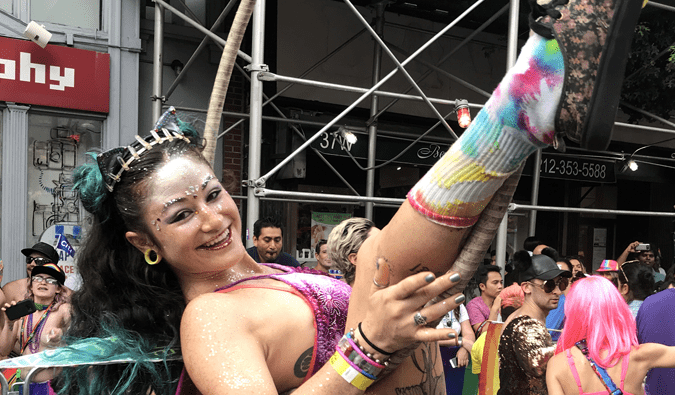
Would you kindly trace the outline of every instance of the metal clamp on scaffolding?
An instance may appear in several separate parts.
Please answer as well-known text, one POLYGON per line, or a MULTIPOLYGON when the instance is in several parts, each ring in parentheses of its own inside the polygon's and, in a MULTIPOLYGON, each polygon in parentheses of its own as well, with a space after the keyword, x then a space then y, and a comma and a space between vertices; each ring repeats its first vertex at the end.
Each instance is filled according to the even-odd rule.
POLYGON ((243 67, 246 71, 251 72, 268 72, 270 67, 266 64, 261 64, 263 63, 259 64, 250 64, 243 67))

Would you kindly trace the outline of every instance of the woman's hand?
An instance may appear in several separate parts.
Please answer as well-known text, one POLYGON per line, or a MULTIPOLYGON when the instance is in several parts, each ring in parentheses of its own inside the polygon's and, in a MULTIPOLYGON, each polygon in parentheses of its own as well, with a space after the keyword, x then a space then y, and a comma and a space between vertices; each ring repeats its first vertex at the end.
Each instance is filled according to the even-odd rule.
MULTIPOLYGON (((437 278, 430 272, 423 272, 406 278, 394 285, 384 288, 380 287, 385 284, 381 275, 376 274, 376 280, 381 280, 373 283, 373 292, 369 299, 369 308, 362 323, 362 328, 368 339, 379 348, 388 352, 394 352, 417 342, 432 342, 449 339, 456 335, 452 329, 448 328, 438 329, 427 326, 424 322, 432 322, 439 319, 448 312, 454 309, 464 301, 464 295, 459 293, 437 303, 426 306, 428 302, 446 290, 456 285, 460 278, 458 274, 454 273, 445 274, 437 278)), ((358 343, 368 349, 366 341, 358 343)))
POLYGON ((457 358, 457 366, 460 367, 464 367, 468 365, 469 359, 469 354, 467 350, 463 347, 461 347, 458 351, 456 356, 457 358))

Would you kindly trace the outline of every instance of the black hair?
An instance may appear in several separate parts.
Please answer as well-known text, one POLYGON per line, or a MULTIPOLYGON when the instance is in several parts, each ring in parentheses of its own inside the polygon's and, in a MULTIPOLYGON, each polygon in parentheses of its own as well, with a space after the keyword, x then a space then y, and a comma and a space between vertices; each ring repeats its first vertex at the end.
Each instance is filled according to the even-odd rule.
POLYGON ((322 246, 327 244, 327 240, 323 239, 316 244, 315 249, 315 253, 318 254, 320 253, 321 247, 322 246))
POLYGON ((283 230, 282 226, 281 221, 276 218, 272 217, 264 217, 266 218, 261 218, 254 222, 254 237, 258 238, 260 236, 262 228, 268 228, 268 227, 281 229, 282 236, 283 238, 283 230))
POLYGON ((624 284, 628 284, 630 291, 632 291, 634 299, 639 300, 643 300, 654 293, 655 287, 655 281, 652 269, 637 262, 630 262, 622 264, 623 274, 620 270, 619 281, 624 284))
POLYGON ((542 248, 541 254, 544 255, 545 255, 551 258, 556 262, 559 261, 559 256, 558 251, 551 247, 547 247, 543 249, 542 248))
POLYGON ((523 243, 523 248, 524 250, 532 252, 538 245, 545 244, 534 236, 530 236, 525 239, 523 243))
MULTIPOLYGON (((508 263, 510 256, 508 252, 505 252, 505 259, 508 263)), ((492 250, 490 256, 492 257, 497 255, 497 254, 496 250, 492 250)))
POLYGON ((501 276, 501 270, 498 266, 490 265, 479 266, 477 273, 476 272, 476 277, 478 284, 486 284, 487 282, 488 276, 490 272, 496 272, 500 274, 501 276))
MULTIPOLYGON (((98 166, 85 165, 74 172, 74 188, 82 196, 93 197, 82 201, 86 210, 93 214, 87 236, 76 257, 76 264, 82 279, 82 287, 72 295, 72 321, 66 336, 67 341, 93 337, 105 337, 119 332, 122 338, 134 337, 147 340, 147 352, 164 349, 165 355, 180 346, 180 321, 186 304, 177 276, 165 261, 152 266, 145 262, 144 255, 125 238, 126 231, 134 231, 147 236, 156 244, 149 225, 143 218, 149 186, 149 176, 173 158, 189 156, 208 164, 201 154, 203 147, 175 138, 156 145, 130 163, 110 193, 105 187, 98 166), (95 195, 105 193, 103 197, 95 195)), ((182 363, 172 362, 155 369, 139 365, 134 377, 128 364, 97 366, 85 366, 66 369, 55 385, 64 394, 101 393, 91 388, 118 388, 118 383, 128 379, 125 393, 144 394, 152 391, 157 394, 174 394, 182 363)))

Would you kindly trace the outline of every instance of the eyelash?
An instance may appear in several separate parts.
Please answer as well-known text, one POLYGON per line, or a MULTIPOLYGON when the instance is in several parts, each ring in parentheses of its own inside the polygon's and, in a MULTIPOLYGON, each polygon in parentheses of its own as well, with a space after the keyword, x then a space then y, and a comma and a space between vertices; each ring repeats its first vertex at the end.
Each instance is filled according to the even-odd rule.
MULTIPOLYGON (((177 213, 169 222, 169 224, 171 224, 182 221, 188 217, 192 212, 193 211, 185 210, 177 213)), ((217 199, 220 194, 221 194, 222 190, 221 188, 217 188, 211 192, 207 195, 206 199, 207 203, 217 199)))

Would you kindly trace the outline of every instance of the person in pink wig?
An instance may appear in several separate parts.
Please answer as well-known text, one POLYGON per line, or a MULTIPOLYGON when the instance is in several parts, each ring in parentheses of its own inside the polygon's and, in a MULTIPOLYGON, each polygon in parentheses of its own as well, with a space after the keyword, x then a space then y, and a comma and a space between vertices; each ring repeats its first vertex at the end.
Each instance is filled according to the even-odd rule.
POLYGON ((546 379, 549 395, 591 394, 596 395, 613 393, 618 388, 626 395, 643 394, 642 383, 648 371, 655 367, 675 368, 675 348, 654 343, 638 344, 635 320, 621 295, 610 281, 600 276, 590 276, 574 283, 568 295, 565 307, 566 323, 557 345, 556 355, 548 362, 546 379))

